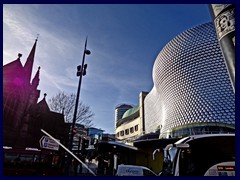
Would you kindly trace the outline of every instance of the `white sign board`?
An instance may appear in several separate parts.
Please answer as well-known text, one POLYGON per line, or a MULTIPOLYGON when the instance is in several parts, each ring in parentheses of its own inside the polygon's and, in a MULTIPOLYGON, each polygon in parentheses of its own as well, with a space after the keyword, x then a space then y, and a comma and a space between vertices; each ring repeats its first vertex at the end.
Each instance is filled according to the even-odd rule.
POLYGON ((114 154, 114 169, 117 170, 117 156, 118 155, 114 154))
MULTIPOLYGON (((39 141, 41 149, 42 148, 53 150, 57 150, 55 151, 59 150, 59 144, 58 144, 53 140, 49 137, 47 136, 42 136, 42 137, 39 141)), ((60 141, 59 139, 58 141, 60 141)))

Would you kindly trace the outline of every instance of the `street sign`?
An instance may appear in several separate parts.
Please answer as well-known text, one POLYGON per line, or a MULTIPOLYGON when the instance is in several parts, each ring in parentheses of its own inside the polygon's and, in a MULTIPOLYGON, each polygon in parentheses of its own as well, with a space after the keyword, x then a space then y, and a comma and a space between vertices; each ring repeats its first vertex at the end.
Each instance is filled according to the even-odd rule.
MULTIPOLYGON (((39 141, 41 149, 42 148, 53 150, 56 150, 56 152, 59 148, 59 144, 58 144, 53 140, 49 137, 47 136, 42 136, 42 137, 39 141)), ((60 141, 59 139, 58 141, 60 141)))

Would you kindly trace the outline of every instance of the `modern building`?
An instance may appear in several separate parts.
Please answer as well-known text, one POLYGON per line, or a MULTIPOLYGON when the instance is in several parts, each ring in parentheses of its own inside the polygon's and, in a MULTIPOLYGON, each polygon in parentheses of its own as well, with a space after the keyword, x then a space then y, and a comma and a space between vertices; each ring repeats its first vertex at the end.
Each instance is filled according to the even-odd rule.
POLYGON ((90 128, 87 128, 87 133, 90 138, 90 142, 89 145, 93 145, 100 141, 102 141, 103 134, 104 130, 92 127, 88 127, 90 128))
POLYGON ((115 128, 116 126, 116 125, 118 121, 118 120, 122 119, 124 113, 128 110, 132 108, 133 108, 133 106, 128 104, 120 104, 116 106, 115 109, 115 128))
POLYGON ((115 128, 116 137, 118 140, 126 143, 130 143, 135 139, 139 137, 145 133, 144 112, 144 100, 147 94, 147 92, 141 92, 139 96, 139 105, 136 106, 129 109, 123 114, 122 119, 119 119, 116 124, 116 130, 115 128))
POLYGON ((145 132, 148 133, 156 131, 156 129, 160 128, 160 138, 177 137, 182 137, 187 135, 208 133, 235 132, 235 97, 228 74, 227 69, 216 37, 216 33, 212 23, 206 23, 187 30, 174 38, 161 50, 157 57, 153 67, 153 78, 154 86, 151 91, 146 97, 144 102, 145 114, 145 132))

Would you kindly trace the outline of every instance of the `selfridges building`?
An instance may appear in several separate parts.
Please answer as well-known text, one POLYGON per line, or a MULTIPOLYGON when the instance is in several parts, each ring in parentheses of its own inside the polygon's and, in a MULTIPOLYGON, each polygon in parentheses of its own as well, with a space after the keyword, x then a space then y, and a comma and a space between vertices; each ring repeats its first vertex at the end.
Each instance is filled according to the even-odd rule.
POLYGON ((161 51, 157 57, 153 67, 153 78, 154 86, 150 93, 146 96, 144 103, 145 113, 145 133, 155 132, 158 129, 160 129, 160 138, 179 137, 195 134, 218 133, 235 132, 235 98, 226 67, 216 36, 215 30, 212 23, 206 23, 190 29, 180 34, 167 44, 161 51))

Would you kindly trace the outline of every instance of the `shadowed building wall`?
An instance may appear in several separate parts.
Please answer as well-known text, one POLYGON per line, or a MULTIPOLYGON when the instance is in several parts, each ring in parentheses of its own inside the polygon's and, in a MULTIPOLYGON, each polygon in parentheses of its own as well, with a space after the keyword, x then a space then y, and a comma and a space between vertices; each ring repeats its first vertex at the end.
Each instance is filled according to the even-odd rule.
POLYGON ((40 66, 38 69, 34 77, 31 78, 33 67, 36 48, 37 42, 37 38, 24 65, 22 65, 21 60, 21 54, 19 54, 17 59, 3 66, 3 146, 10 146, 16 148, 35 147, 39 148, 39 141, 42 135, 43 135, 40 130, 42 128, 46 130, 57 138, 63 138, 66 134, 65 128, 64 115, 59 113, 51 112, 45 100, 45 96, 38 104, 38 100, 40 95, 40 90, 37 89, 39 84, 40 78, 40 66))

